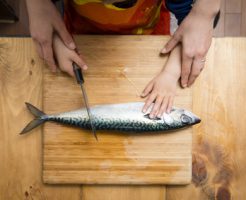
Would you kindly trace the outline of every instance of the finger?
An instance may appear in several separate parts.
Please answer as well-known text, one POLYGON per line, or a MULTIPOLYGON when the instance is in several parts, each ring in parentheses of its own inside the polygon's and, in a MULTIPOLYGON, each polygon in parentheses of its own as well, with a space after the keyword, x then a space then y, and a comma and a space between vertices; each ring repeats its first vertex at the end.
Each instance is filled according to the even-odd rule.
POLYGON ((71 76, 74 77, 75 76, 74 73, 72 65, 72 64, 71 62, 69 66, 71 67, 69 67, 64 70, 63 71, 67 73, 71 76))
POLYGON ((54 24, 55 29, 58 34, 63 42, 68 48, 72 50, 76 49, 76 46, 72 37, 70 33, 68 32, 66 27, 63 21, 62 21, 59 23, 54 24))
POLYGON ((187 56, 183 51, 182 56, 182 60, 181 75, 181 83, 182 87, 185 87, 183 88, 187 87, 188 83, 188 80, 191 69, 192 64, 193 60, 194 59, 190 56, 187 56))
POLYGON ((164 47, 161 51, 161 54, 165 54, 170 52, 180 41, 181 37, 179 36, 178 32, 175 32, 174 34, 164 47))
POLYGON ((166 110, 168 101, 168 97, 165 97, 163 101, 162 102, 161 106, 157 115, 159 118, 163 116, 163 115, 166 110))
POLYGON ((56 66, 54 58, 53 50, 52 48, 52 44, 47 42, 47 43, 42 44, 42 48, 43 56, 45 61, 49 66, 52 71, 52 72, 56 72, 56 66))
POLYGON ((171 96, 169 99, 167 106, 167 113, 169 114, 170 113, 173 106, 174 96, 171 96))
POLYGON ((43 59, 43 54, 42 49, 39 43, 40 42, 34 41, 35 47, 40 58, 43 59))
POLYGON ((151 94, 145 102, 145 104, 142 110, 145 114, 146 113, 153 102, 156 98, 156 94, 151 94))
POLYGON ((76 63, 81 69, 86 70, 88 68, 84 61, 83 60, 81 56, 76 53, 74 53, 74 55, 72 57, 72 61, 76 63))
POLYGON ((156 99, 156 100, 152 109, 150 113, 150 118, 155 118, 156 117, 161 105, 162 101, 163 101, 163 97, 162 96, 158 96, 156 99))
POLYGON ((193 60, 191 72, 188 80, 188 87, 189 87, 194 83, 196 79, 199 75, 204 66, 204 64, 205 64, 203 60, 205 59, 198 59, 196 58, 193 60))
POLYGON ((59 69, 63 72, 64 72, 73 77, 74 77, 74 73, 73 69, 72 64, 73 61, 68 59, 64 60, 61 61, 61 59, 59 63, 59 68, 57 69, 59 69))
POLYGON ((143 91, 141 95, 141 97, 145 97, 152 91, 154 83, 152 82, 148 83, 148 84, 143 91))

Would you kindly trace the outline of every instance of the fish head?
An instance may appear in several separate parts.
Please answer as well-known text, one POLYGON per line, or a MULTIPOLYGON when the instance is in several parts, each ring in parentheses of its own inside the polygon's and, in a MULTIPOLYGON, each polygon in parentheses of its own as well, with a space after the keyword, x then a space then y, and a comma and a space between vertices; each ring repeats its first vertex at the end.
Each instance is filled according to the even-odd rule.
POLYGON ((199 123, 201 121, 199 117, 196 116, 196 115, 189 111, 183 109, 175 108, 174 110, 173 108, 169 114, 164 113, 163 118, 163 120, 166 124, 171 125, 177 125, 182 126, 193 125, 199 123))

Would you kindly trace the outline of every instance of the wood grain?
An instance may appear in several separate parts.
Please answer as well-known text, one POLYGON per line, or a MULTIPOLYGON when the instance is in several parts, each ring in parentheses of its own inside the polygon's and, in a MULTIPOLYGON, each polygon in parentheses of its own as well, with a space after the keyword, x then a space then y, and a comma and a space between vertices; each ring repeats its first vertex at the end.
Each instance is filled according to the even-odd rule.
POLYGON ((229 38, 225 39, 218 39, 214 40, 209 52, 205 69, 199 79, 194 86, 193 91, 193 109, 203 120, 201 124, 194 128, 193 157, 193 173, 192 184, 184 187, 167 187, 167 200, 212 199, 222 200, 233 199, 243 200, 246 197, 245 184, 246 177, 245 172, 245 167, 246 163, 245 156, 246 151, 245 146, 246 137, 245 133, 246 127, 246 117, 244 113, 246 112, 245 102, 246 96, 246 81, 245 76, 246 70, 245 66, 246 60, 245 54, 246 50, 246 39, 242 38, 234 39, 229 38))
POLYGON ((138 185, 130 186, 123 186, 113 185, 109 186, 101 185, 95 186, 94 184, 93 186, 89 185, 84 185, 82 191, 82 199, 87 200, 116 200, 114 199, 121 200, 165 200, 165 187, 163 186, 136 186, 138 185))
MULTIPOLYGON (((191 176, 191 128, 167 134, 145 134, 140 136, 137 134, 128 134, 105 131, 98 131, 99 142, 96 141, 90 131, 67 127, 53 123, 46 123, 44 129, 44 151, 43 178, 46 183, 75 183, 98 184, 186 184, 190 182, 191 176)), ((142 101, 138 95, 147 83, 162 67, 167 57, 158 57, 159 51, 163 45, 167 41, 167 37, 145 36, 82 36, 77 38, 77 43, 85 58, 90 68, 85 74, 86 88, 91 105, 99 104, 138 101, 142 101)), ((45 70, 44 77, 44 109, 46 113, 51 113, 72 110, 83 106, 80 88, 78 87, 73 79, 63 74, 56 75, 52 74, 49 70, 45 70)), ((176 101, 176 106, 183 107, 190 110, 192 102, 191 90, 183 90, 179 89, 176 101)))
POLYGON ((31 39, 0 38, 0 126, 0 170, 1 174, 0 185, 0 200, 11 199, 11 200, 24 199, 28 200, 35 199, 54 199, 58 200, 63 199, 80 199, 80 186, 59 186, 61 187, 43 185, 41 177, 41 171, 42 165, 41 160, 42 146, 41 129, 34 130, 32 134, 22 136, 18 135, 21 130, 32 117, 26 109, 24 103, 26 101, 31 102, 39 107, 42 107, 42 70, 43 64, 38 58, 34 50, 31 39))

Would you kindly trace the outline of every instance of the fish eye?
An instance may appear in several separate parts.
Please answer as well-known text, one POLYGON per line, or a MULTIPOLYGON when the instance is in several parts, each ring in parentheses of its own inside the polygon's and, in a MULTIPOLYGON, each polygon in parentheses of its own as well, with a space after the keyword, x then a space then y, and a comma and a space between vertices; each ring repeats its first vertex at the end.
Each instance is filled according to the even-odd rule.
POLYGON ((191 117, 188 116, 184 114, 182 114, 181 117, 181 121, 185 124, 190 124, 192 121, 191 117))

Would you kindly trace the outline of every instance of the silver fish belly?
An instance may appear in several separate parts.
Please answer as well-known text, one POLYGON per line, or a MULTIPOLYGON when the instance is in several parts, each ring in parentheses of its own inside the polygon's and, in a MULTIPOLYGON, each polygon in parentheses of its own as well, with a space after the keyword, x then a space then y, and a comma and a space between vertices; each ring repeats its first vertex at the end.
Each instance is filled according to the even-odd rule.
MULTIPOLYGON (((97 130, 115 130, 127 132, 138 132, 161 131, 165 131, 183 128, 189 126, 199 123, 201 120, 195 115, 189 111, 183 109, 177 108, 173 108, 169 114, 165 114, 160 118, 150 119, 148 114, 145 114, 141 111, 144 104, 143 102, 136 102, 132 103, 114 104, 107 105, 103 105, 91 107, 91 111, 93 118, 93 123, 97 130)), ((39 125, 47 121, 52 121, 88 129, 90 128, 90 124, 88 116, 86 110, 82 109, 69 112, 61 113, 53 115, 47 115, 30 104, 26 103, 28 108, 37 118, 32 121, 36 122, 33 124, 29 123, 26 128, 23 129, 22 134, 27 132, 39 125)))

